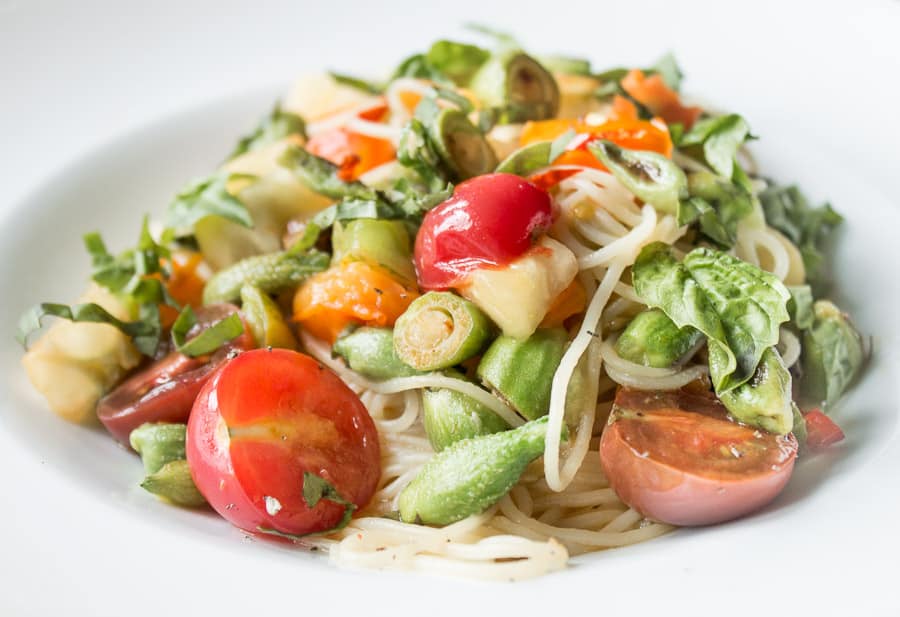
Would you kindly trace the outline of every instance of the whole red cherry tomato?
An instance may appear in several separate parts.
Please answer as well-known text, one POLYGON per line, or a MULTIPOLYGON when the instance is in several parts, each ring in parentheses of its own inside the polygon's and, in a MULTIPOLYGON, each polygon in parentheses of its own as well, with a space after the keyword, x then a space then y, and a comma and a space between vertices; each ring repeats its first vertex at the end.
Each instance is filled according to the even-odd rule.
POLYGON ((359 398, 335 374, 312 358, 290 350, 269 348, 244 352, 225 364, 204 387, 192 410, 187 431, 186 453, 194 483, 213 508, 231 523, 247 531, 302 535, 328 530, 348 520, 353 511, 364 506, 375 492, 381 471, 379 442, 375 425, 359 398))
POLYGON ((525 179, 511 174, 498 173, 479 176, 459 184, 451 197, 427 213, 417 234, 415 246, 415 264, 420 287, 431 290, 448 289, 461 283, 469 272, 480 267, 502 266, 521 256, 533 245, 535 238, 550 226, 553 219, 552 204, 548 194, 525 179))

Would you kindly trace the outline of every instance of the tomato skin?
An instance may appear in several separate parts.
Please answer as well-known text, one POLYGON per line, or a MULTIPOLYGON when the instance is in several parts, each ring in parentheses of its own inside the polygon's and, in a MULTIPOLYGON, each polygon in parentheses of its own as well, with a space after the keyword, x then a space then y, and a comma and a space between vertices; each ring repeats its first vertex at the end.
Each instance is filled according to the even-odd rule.
POLYGON ((830 418, 818 409, 814 409, 804 414, 807 432, 807 440, 806 445, 812 450, 820 450, 843 440, 845 436, 841 428, 830 418))
MULTIPOLYGON (((216 368, 223 362, 231 351, 252 349, 255 345, 252 337, 245 325, 245 332, 212 354, 191 358, 174 350, 128 378, 98 402, 97 415, 109 432, 119 441, 129 447, 129 436, 132 430, 147 422, 186 422, 195 399, 216 368)), ((238 311, 236 306, 228 304, 219 304, 201 308, 196 311, 198 323, 188 336, 193 337, 206 327, 238 311)))
POLYGON ((468 273, 477 268, 503 266, 519 257, 532 247, 535 238, 550 226, 553 220, 553 212, 550 197, 546 192, 521 177, 504 173, 481 175, 457 185, 452 196, 426 214, 416 238, 414 254, 417 276, 420 287, 429 290, 445 290, 458 285, 464 281, 468 273))
POLYGON ((213 508, 224 518, 245 531, 272 530, 288 534, 302 535, 332 529, 344 516, 345 506, 323 498, 311 509, 302 496, 304 472, 310 472, 329 482, 342 497, 362 508, 373 496, 381 473, 379 441, 375 425, 357 396, 336 375, 309 356, 283 349, 259 349, 243 353, 227 363, 206 384, 195 402, 188 425, 186 451, 194 483, 213 508))
POLYGON ((723 406, 715 398, 682 392, 649 392, 620 388, 610 422, 601 438, 600 449, 601 463, 611 485, 623 501, 651 519, 681 526, 707 525, 731 520, 758 510, 773 500, 787 484, 792 472, 797 452, 797 442, 793 435, 779 436, 743 426, 728 420, 723 406))

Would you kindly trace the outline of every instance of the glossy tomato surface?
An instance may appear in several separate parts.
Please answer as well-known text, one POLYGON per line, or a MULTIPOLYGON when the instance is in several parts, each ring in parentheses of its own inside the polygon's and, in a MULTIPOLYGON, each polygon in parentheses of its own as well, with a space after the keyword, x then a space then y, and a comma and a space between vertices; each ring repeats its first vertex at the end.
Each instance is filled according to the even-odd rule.
MULTIPOLYGON (((102 423, 117 440, 128 446, 130 432, 145 422, 186 422, 197 395, 213 373, 232 351, 253 349, 255 343, 246 325, 243 333, 211 354, 195 357, 189 357, 176 351, 172 351, 127 379, 98 402, 97 413, 102 423)), ((187 335, 190 340, 205 329, 238 311, 236 306, 229 304, 217 304, 200 308, 196 310, 197 323, 187 335)))
POLYGON ((380 475, 380 452, 376 427, 358 397, 333 373, 309 356, 284 349, 258 349, 241 354, 224 365, 205 386, 194 406, 188 426, 186 453, 194 482, 212 507, 231 523, 247 531, 270 531, 300 535, 331 529, 341 521, 347 509, 340 499, 362 508, 374 494, 380 475), (311 508, 303 496, 305 473, 313 474, 330 484, 341 498, 337 500, 323 498, 311 508))
POLYGON ((498 173, 479 176, 459 184, 451 197, 427 213, 416 237, 415 250, 416 271, 420 287, 431 290, 452 288, 462 282, 473 269, 486 266, 502 266, 522 256, 534 243, 535 238, 551 225, 553 218, 552 204, 548 193, 522 178, 511 174, 498 173))
POLYGON ((712 395, 700 395, 684 391, 654 392, 620 388, 607 426, 601 438, 600 451, 602 465, 612 487, 623 501, 651 519, 681 526, 706 525, 730 520, 757 510, 773 500, 784 487, 791 476, 797 452, 797 442, 793 435, 780 436, 735 423, 728 418, 724 407, 712 395))

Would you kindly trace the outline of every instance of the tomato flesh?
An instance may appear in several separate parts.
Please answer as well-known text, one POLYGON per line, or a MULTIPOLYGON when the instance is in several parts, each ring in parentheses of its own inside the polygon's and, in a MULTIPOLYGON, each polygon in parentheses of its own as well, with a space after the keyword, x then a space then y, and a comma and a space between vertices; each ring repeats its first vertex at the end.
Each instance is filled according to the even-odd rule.
POLYGON ((479 176, 459 184, 451 197, 427 213, 416 237, 415 250, 415 264, 420 287, 430 290, 448 289, 457 286, 464 281, 468 273, 477 268, 503 266, 520 257, 532 247, 535 238, 552 224, 553 216, 551 200, 546 192, 521 177, 511 174, 499 173, 479 176))
MULTIPOLYGON (((245 350, 254 348, 254 341, 246 326, 245 332, 210 355, 192 357, 173 351, 127 379, 98 402, 97 411, 98 417, 110 433, 121 443, 128 445, 130 432, 145 422, 186 422, 188 418, 195 399, 216 368, 221 365, 232 350, 245 350)), ((198 323, 187 335, 191 339, 204 329, 239 310, 232 304, 218 304, 200 308, 196 312, 198 323)))
POLYGON ((312 473, 329 482, 342 498, 362 508, 374 495, 380 475, 380 452, 376 427, 358 397, 336 375, 308 356, 284 349, 261 349, 243 353, 226 364, 206 385, 194 405, 188 426, 187 457, 195 484, 214 509, 233 524, 247 531, 274 531, 297 536, 331 529, 344 517, 345 505, 324 498, 311 508, 303 497, 304 473, 312 473))
POLYGON ((843 440, 845 436, 841 428, 832 420, 819 409, 814 409, 804 414, 807 432, 807 446, 812 450, 820 450, 843 440))
POLYGON ((790 478, 797 452, 797 443, 793 435, 779 436, 738 424, 730 420, 724 407, 714 397, 684 391, 652 392, 620 387, 608 425, 601 438, 600 451, 602 465, 611 485, 623 501, 651 519, 678 525, 706 525, 734 519, 761 508, 777 496, 790 478))

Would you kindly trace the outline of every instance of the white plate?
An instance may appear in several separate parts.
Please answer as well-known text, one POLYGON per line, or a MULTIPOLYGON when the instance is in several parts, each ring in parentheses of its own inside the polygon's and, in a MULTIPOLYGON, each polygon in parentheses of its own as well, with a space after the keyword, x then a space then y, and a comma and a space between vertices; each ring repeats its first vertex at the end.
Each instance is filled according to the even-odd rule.
POLYGON ((81 233, 98 228, 113 245, 130 243, 142 212, 159 212, 187 178, 207 172, 271 103, 283 84, 300 71, 333 67, 351 72, 387 66, 439 36, 460 36, 455 23, 473 19, 513 30, 534 50, 588 54, 598 66, 645 63, 669 48, 675 50, 688 77, 687 90, 745 115, 761 140, 755 148, 764 172, 782 181, 796 180, 814 199, 829 199, 846 217, 834 263, 840 301, 875 340, 876 358, 862 382, 836 414, 849 438, 826 455, 801 462, 788 490, 764 513, 728 525, 675 533, 644 545, 583 557, 564 572, 514 585, 469 582, 393 573, 341 571, 302 551, 245 536, 216 517, 163 506, 138 489, 139 463, 97 430, 74 427, 54 418, 28 386, 18 362, 22 351, 7 341, 0 349, 0 364, 7 386, 0 408, 0 466, 4 478, 0 501, 0 615, 159 615, 166 611, 223 615, 303 614, 316 607, 342 614, 457 614, 471 610, 555 614, 676 614, 789 612, 895 614, 900 608, 896 585, 900 511, 898 413, 900 397, 897 249, 900 210, 896 205, 897 124, 900 3, 885 1, 850 5, 675 3, 588 3, 564 10, 554 3, 518 2, 514 11, 467 0, 444 10, 418 3, 253 3, 236 8, 213 2, 147 4, 0 2, 0 183, 7 197, 0 234, 0 322, 10 333, 21 310, 37 300, 70 299, 82 288, 88 265, 80 245, 81 233))

